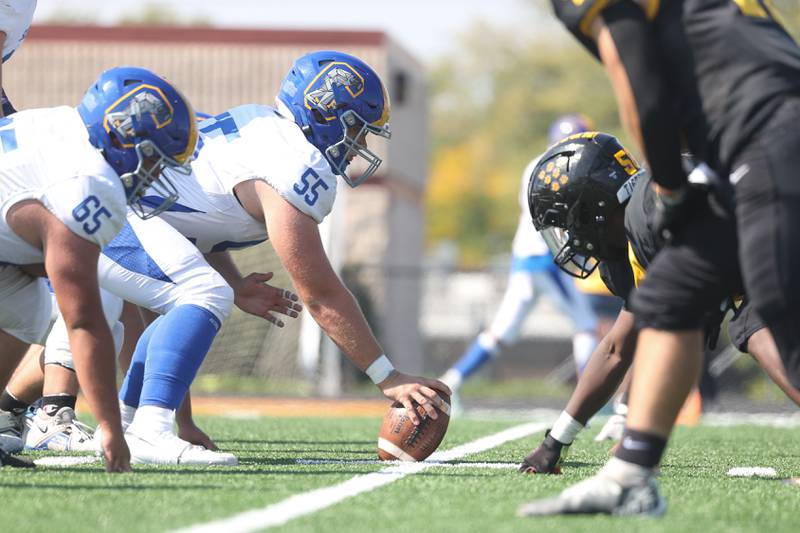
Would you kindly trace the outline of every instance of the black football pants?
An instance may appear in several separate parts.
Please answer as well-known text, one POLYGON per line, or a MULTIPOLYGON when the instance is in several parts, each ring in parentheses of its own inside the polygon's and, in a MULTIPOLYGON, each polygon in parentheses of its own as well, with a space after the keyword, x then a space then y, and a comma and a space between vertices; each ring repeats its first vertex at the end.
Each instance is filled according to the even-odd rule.
POLYGON ((769 327, 775 339, 790 380, 795 387, 800 387, 800 236, 800 99, 786 101, 740 153, 733 165, 732 179, 736 190, 736 219, 720 217, 708 209, 696 213, 657 256, 648 271, 647 276, 632 298, 632 306, 640 326, 664 330, 701 329, 726 297, 740 293, 744 287, 750 302, 757 314, 769 327))

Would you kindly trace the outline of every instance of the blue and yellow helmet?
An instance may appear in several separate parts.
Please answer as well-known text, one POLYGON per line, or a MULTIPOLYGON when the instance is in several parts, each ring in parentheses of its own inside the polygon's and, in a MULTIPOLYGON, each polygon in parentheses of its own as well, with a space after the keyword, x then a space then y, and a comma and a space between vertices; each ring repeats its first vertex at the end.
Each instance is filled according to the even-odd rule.
POLYGON ((388 123, 390 114, 390 103, 385 87, 373 69, 356 57, 336 51, 317 51, 303 56, 297 59, 284 79, 277 97, 279 108, 285 106, 305 134, 307 139, 324 154, 334 172, 342 177, 350 186, 355 187, 374 173, 382 162, 380 158, 366 147, 366 134, 371 133, 388 139, 391 135, 388 123), (355 178, 347 173, 348 164, 355 156, 366 160, 367 168, 355 178))
POLYGON ((590 131, 594 131, 595 127, 593 121, 588 117, 582 114, 569 114, 558 117, 550 126, 548 130, 548 145, 551 146, 567 136, 577 133, 590 131))
POLYGON ((189 103, 173 85, 147 69, 135 67, 117 67, 104 72, 86 93, 77 109, 89 133, 89 141, 101 151, 105 159, 120 177, 126 190, 128 204, 136 214, 143 218, 149 218, 165 210, 177 200, 177 189, 161 171, 165 168, 170 168, 184 174, 191 173, 189 165, 194 154, 198 136, 194 111, 189 103), (140 201, 145 191, 149 187, 166 200, 158 208, 146 210, 140 201))

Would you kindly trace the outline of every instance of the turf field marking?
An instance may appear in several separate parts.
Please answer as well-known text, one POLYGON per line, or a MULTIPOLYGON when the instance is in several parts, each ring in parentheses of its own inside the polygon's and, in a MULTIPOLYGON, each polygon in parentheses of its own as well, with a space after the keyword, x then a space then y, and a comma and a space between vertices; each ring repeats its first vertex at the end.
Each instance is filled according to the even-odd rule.
POLYGON ((52 456, 42 457, 34 460, 34 463, 38 466, 42 466, 65 467, 98 462, 102 460, 100 456, 87 456, 52 456))
MULTIPOLYGON (((359 459, 352 460, 342 459, 297 459, 296 463, 302 465, 363 465, 367 464, 372 465, 400 465, 405 464, 401 461, 390 461, 359 459)), ((491 462, 448 462, 434 461, 426 460, 430 467, 461 468, 476 468, 499 469, 514 469, 519 467, 519 463, 491 462)))
POLYGON ((296 518, 307 515, 334 505, 344 500, 362 493, 370 491, 431 467, 437 467, 443 462, 455 461, 469 455, 492 449, 511 441, 520 439, 547 428, 547 423, 525 423, 475 440, 448 450, 434 452, 427 461, 408 463, 399 463, 376 472, 355 476, 339 484, 295 495, 277 503, 259 509, 248 511, 223 519, 180 529, 175 533, 215 533, 221 531, 228 533, 245 533, 282 525, 296 518))

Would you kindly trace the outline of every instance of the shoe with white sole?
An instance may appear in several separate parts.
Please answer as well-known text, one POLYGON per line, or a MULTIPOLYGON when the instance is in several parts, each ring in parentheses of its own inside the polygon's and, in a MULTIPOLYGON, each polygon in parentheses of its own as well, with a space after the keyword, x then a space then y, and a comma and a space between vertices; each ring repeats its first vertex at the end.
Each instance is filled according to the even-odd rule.
POLYGON ((625 428, 626 416, 619 414, 613 414, 607 421, 594 439, 596 442, 607 441, 617 441, 621 440, 625 428))
POLYGON ((94 451, 95 447, 92 430, 86 425, 77 420, 75 412, 71 407, 62 407, 52 415, 48 415, 42 408, 37 409, 34 415, 25 421, 26 428, 24 440, 26 449, 35 450, 74 451, 94 451))
POLYGON ((200 446, 194 445, 182 439, 170 432, 158 433, 137 431, 133 425, 124 433, 131 453, 131 462, 139 464, 191 465, 202 466, 238 466, 238 459, 232 454, 212 451, 200 446))
POLYGON ((0 410, 0 450, 9 453, 16 453, 22 451, 24 447, 24 442, 22 438, 22 434, 24 427, 23 420, 25 415, 19 415, 6 411, 0 410))
POLYGON ((619 516, 662 516, 666 511, 666 502, 660 493, 654 476, 650 476, 641 482, 629 487, 623 487, 613 479, 601 473, 567 488, 557 496, 533 501, 523 505, 517 511, 517 516, 545 516, 575 514, 607 514, 619 516))

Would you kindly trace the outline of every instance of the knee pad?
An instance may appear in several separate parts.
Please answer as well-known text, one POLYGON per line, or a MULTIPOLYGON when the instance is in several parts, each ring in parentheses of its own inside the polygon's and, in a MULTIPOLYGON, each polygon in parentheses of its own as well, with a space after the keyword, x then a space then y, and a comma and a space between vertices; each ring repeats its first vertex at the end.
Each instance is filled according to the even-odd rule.
POLYGON ((174 305, 193 305, 208 310, 222 323, 229 316, 234 304, 234 292, 221 275, 208 266, 204 271, 199 273, 191 280, 187 280, 175 287, 180 293, 174 305))

